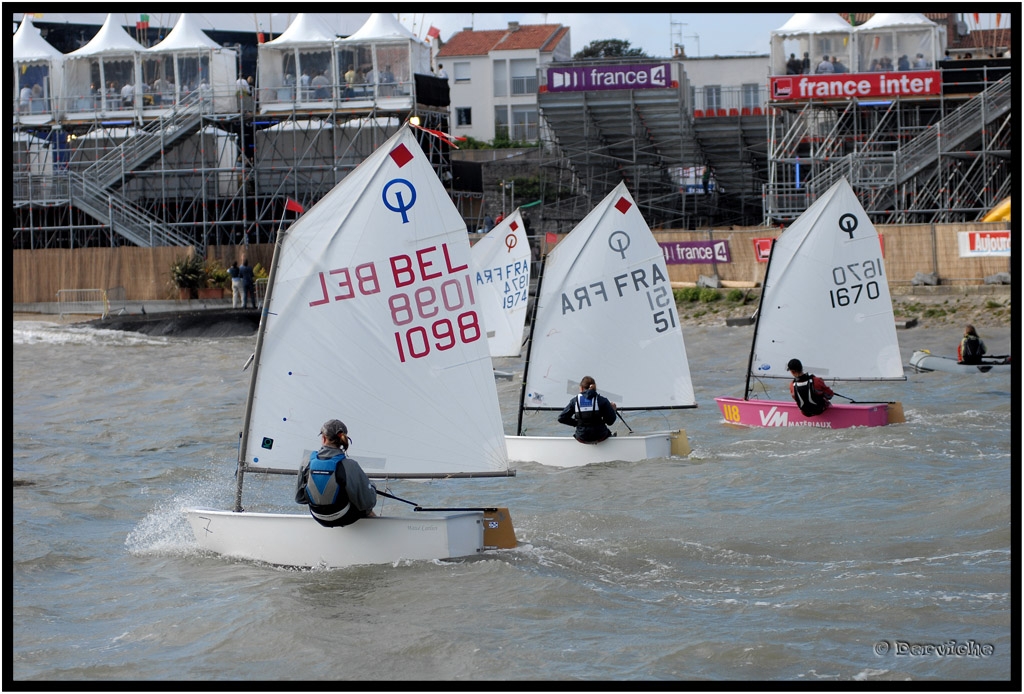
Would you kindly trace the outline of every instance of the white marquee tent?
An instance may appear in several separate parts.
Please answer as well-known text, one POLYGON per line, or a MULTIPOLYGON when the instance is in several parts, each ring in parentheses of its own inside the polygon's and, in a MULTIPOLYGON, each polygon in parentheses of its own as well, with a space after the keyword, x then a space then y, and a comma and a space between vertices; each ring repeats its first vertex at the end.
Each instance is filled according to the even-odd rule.
POLYGON ((853 72, 855 54, 853 45, 854 28, 836 13, 796 13, 783 26, 771 32, 771 73, 775 75, 786 75, 786 63, 792 53, 799 59, 806 53, 810 62, 810 70, 812 74, 824 55, 835 56, 853 72))
POLYGON ((140 58, 146 49, 129 35, 120 24, 114 20, 114 15, 110 14, 98 33, 83 47, 66 55, 64 66, 64 98, 68 100, 68 111, 93 110, 108 112, 135 108, 141 102, 141 87, 142 83, 140 58), (122 89, 125 85, 132 85, 131 93, 128 99, 123 98, 122 89))
POLYGON ((182 13, 175 26, 163 41, 148 49, 142 63, 143 80, 152 87, 154 105, 166 107, 199 90, 212 95, 214 112, 225 112, 233 110, 237 103, 234 98, 237 78, 237 55, 235 51, 220 46, 205 34, 191 14, 182 13))
POLYGON ((24 121, 48 120, 57 106, 54 102, 61 89, 63 73, 61 68, 64 58, 63 54, 45 40, 30 18, 26 16, 14 35, 12 43, 12 52, 14 75, 14 94, 18 119, 24 121))
POLYGON ((938 25, 920 13, 879 13, 855 29, 861 69, 870 72, 873 61, 887 60, 891 62, 891 69, 933 69, 944 50, 944 33, 938 25), (908 64, 901 68, 900 60, 906 60, 908 64), (924 64, 914 64, 922 60, 924 64))

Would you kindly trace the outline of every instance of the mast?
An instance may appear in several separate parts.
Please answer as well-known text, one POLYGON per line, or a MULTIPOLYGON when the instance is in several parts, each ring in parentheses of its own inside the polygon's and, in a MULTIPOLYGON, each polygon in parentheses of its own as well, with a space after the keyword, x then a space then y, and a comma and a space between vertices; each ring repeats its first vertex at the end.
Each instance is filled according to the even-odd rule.
POLYGON ((536 319, 539 309, 544 268, 547 258, 547 253, 542 259, 538 277, 534 308, 531 317, 531 322, 526 355, 524 365, 524 370, 521 391, 518 406, 517 436, 522 436, 523 404, 526 390, 529 365, 536 319))
POLYGON ((254 397, 266 327, 268 310, 278 266, 279 255, 285 233, 284 228, 284 220, 282 216, 282 221, 278 231, 273 254, 266 292, 264 296, 255 350, 253 357, 253 368, 250 380, 237 459, 236 474, 235 512, 242 512, 241 502, 244 473, 247 468, 247 442, 249 431, 254 397))
POLYGON ((765 278, 762 284, 762 290, 756 314, 753 336, 752 336, 750 353, 748 359, 748 363, 743 400, 748 400, 751 372, 758 327, 762 312, 763 303, 765 298, 767 281, 769 277, 772 257, 774 253, 775 242, 778 240, 773 238, 766 267, 765 278))

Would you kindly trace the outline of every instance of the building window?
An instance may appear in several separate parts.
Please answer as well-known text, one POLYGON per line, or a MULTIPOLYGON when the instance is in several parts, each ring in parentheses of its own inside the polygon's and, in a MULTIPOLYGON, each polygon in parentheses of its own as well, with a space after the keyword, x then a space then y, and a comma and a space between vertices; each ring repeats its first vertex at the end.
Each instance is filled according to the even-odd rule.
POLYGON ((471 80, 471 66, 470 62, 464 61, 453 63, 453 78, 456 83, 469 83, 471 80))
POLYGON ((510 139, 508 107, 504 105, 495 106, 495 114, 494 118, 495 130, 495 139, 510 139))
POLYGON ((510 84, 511 88, 510 91, 512 95, 517 95, 536 94, 538 86, 536 60, 534 59, 515 59, 510 61, 510 69, 511 75, 510 84))
POLYGON ((705 104, 705 108, 712 111, 723 108, 722 104, 721 85, 706 85, 704 88, 705 104))
POLYGON ((503 60, 495 60, 492 65, 494 90, 493 96, 498 97, 502 97, 507 96, 508 92, 507 81, 508 73, 507 62, 503 60))
POLYGON ((761 86, 755 83, 742 84, 742 107, 751 109, 762 105, 761 90, 761 86))
POLYGON ((510 139, 516 141, 534 141, 538 139, 538 113, 536 107, 516 106, 512 106, 512 121, 510 131, 510 139))
POLYGON ((471 107, 458 107, 455 109, 456 119, 456 126, 471 126, 472 122, 471 107))

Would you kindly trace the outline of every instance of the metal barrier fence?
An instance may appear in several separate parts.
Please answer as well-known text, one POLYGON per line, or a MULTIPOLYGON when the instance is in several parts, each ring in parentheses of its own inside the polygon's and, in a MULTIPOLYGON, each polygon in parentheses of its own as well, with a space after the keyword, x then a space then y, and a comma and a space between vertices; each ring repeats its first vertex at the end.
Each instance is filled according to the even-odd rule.
POLYGON ((113 309, 119 314, 126 313, 126 295, 124 287, 116 287, 108 289, 63 289, 57 291, 57 301, 61 320, 66 315, 85 315, 98 314, 104 318, 108 317, 113 309))
POLYGON ((262 307, 268 283, 268 278, 259 278, 255 280, 255 298, 257 307, 262 307))

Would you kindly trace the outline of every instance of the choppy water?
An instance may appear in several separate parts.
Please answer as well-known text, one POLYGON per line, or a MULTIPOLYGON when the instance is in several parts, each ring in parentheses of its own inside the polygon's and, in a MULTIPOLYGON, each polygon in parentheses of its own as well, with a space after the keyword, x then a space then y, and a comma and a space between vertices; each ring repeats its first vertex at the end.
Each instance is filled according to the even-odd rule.
MULTIPOLYGON (((690 457, 561 469, 525 464, 512 479, 391 483, 394 494, 434 504, 461 502, 510 506, 521 547, 471 560, 320 571, 288 570, 198 554, 181 511, 196 504, 230 508, 234 457, 248 377, 241 371, 255 338, 159 338, 34 322, 13 323, 13 486, 7 516, 13 602, 8 604, 14 681, 81 681, 404 680, 516 681, 775 680, 823 685, 840 681, 1006 680, 1013 674, 1011 553, 1020 546, 1013 532, 1012 420, 1011 375, 908 374, 907 383, 844 384, 840 392, 860 400, 897 399, 903 401, 907 424, 869 429, 739 429, 723 423, 713 397, 741 394, 751 328, 688 328, 685 333, 699 408, 675 413, 628 414, 634 430, 683 426, 694 450, 690 457)), ((246 487, 247 502, 291 510, 291 479, 275 478, 246 487)), ((949 330, 900 332, 905 362, 916 347, 945 354, 958 337, 949 330)), ((519 379, 498 382, 507 433, 515 433, 519 379)), ((1010 330, 982 330, 991 351, 1010 352, 1010 330)), ((545 433, 545 422, 528 415, 531 433, 545 433)), ((497 360, 497 368, 522 370, 518 360, 497 360)))

